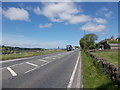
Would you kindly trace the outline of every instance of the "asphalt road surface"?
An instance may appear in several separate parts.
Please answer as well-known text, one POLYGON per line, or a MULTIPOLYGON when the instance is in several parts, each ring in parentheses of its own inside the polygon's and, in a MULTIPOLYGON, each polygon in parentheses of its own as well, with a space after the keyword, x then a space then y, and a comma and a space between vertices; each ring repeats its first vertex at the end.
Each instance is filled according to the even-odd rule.
POLYGON ((52 54, 47 55, 37 56, 26 58, 11 60, 7 60, 9 61, 2 62, 2 66, 0 69, 2 69, 2 88, 79 88, 81 85, 81 81, 80 83, 81 77, 81 62, 80 64, 81 60, 80 51, 78 50, 74 51, 72 51, 60 53, 52 54))

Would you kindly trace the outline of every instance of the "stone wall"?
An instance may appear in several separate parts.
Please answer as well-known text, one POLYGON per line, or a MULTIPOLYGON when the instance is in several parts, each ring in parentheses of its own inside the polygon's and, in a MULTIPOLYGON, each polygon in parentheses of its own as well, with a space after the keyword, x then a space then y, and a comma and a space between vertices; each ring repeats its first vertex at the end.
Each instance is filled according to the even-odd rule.
POLYGON ((109 51, 107 50, 89 50, 86 52, 100 64, 102 64, 102 66, 105 70, 107 73, 107 75, 108 73, 112 80, 113 80, 117 82, 117 85, 118 83, 120 87, 120 68, 119 68, 115 65, 112 63, 108 62, 108 60, 103 59, 100 57, 93 54, 92 52, 101 51, 109 51))
POLYGON ((120 49, 120 47, 112 47, 111 45, 110 49, 120 49))

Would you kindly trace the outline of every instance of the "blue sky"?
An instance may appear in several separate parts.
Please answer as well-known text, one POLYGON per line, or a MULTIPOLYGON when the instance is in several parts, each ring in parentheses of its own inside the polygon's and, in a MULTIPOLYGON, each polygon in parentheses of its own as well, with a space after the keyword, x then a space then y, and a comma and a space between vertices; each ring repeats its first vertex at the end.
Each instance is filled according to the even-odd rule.
POLYGON ((116 39, 118 35, 118 6, 116 2, 105 2, 98 2, 94 3, 90 2, 80 2, 72 3, 74 2, 68 3, 41 3, 35 2, 37 3, 29 2, 21 2, 23 3, 17 2, 10 2, 8 3, 6 2, 2 3, 2 11, 3 9, 2 18, 2 30, 3 40, 2 44, 11 46, 28 47, 33 47, 52 48, 56 48, 59 46, 60 48, 64 48, 67 44, 75 45, 79 45, 79 41, 81 37, 82 38, 84 34, 84 29, 86 33, 86 34, 93 33, 97 34, 98 36, 98 40, 97 42, 103 39, 111 37, 113 34, 116 39))

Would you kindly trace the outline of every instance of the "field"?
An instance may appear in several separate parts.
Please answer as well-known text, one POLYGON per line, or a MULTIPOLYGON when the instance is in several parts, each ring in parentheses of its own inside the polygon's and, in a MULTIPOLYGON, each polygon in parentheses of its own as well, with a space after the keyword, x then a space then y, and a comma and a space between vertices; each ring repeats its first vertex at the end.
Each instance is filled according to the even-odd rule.
POLYGON ((3 60, 13 59, 20 58, 28 57, 33 56, 41 55, 45 55, 58 52, 64 52, 66 50, 46 50, 40 51, 42 50, 38 50, 36 51, 26 51, 18 53, 9 54, 5 54, 1 55, 0 56, 2 59, 3 60))
POLYGON ((119 61, 118 57, 119 59, 118 51, 101 51, 97 52, 94 52, 94 54, 102 58, 107 60, 112 63, 115 64, 115 65, 120 67, 120 61, 118 64, 118 59, 119 61))
POLYGON ((114 83, 109 77, 103 70, 102 67, 101 69, 99 65, 98 67, 98 63, 94 60, 86 53, 82 51, 82 63, 83 77, 83 82, 84 88, 97 88, 95 89, 101 88, 105 88, 105 90, 110 90, 110 88, 116 88, 118 87, 114 85, 114 83))

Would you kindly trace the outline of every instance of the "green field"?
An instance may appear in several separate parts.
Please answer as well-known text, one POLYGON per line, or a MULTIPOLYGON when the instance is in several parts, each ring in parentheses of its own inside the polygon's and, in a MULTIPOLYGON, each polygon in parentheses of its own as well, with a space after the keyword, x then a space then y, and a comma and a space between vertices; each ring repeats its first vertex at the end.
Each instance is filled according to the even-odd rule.
POLYGON ((18 53, 14 54, 16 53, 12 54, 6 54, 0 55, 0 56, 2 59, 3 60, 13 59, 20 58, 28 57, 33 56, 41 55, 45 55, 58 52, 65 52, 65 50, 47 50, 41 51, 42 50, 38 51, 31 51, 18 53))
POLYGON ((94 88, 98 89, 101 88, 105 88, 105 90, 110 90, 110 88, 117 88, 117 86, 115 86, 113 82, 109 77, 104 71, 102 68, 101 69, 97 62, 93 59, 86 53, 82 51, 82 63, 83 77, 83 82, 84 88, 94 88))
POLYGON ((99 52, 94 52, 94 54, 102 58, 107 60, 112 63, 115 64, 115 65, 120 67, 120 63, 118 63, 118 59, 119 61, 118 57, 119 59, 118 51, 97 51, 99 52))

